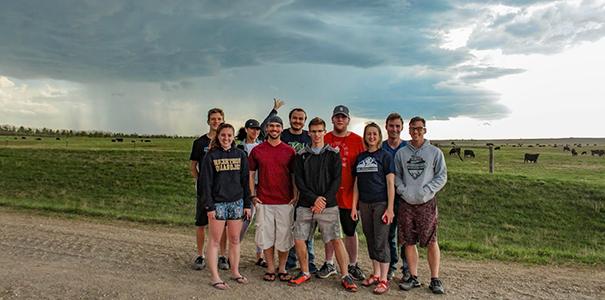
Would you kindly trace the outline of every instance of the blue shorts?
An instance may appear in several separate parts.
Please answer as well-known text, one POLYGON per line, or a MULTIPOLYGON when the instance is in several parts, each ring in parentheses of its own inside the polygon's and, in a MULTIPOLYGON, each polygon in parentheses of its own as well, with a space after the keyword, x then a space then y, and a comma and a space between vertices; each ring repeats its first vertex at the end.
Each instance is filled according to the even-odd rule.
POLYGON ((233 202, 224 202, 215 204, 215 218, 218 220, 238 220, 243 218, 243 199, 233 202))

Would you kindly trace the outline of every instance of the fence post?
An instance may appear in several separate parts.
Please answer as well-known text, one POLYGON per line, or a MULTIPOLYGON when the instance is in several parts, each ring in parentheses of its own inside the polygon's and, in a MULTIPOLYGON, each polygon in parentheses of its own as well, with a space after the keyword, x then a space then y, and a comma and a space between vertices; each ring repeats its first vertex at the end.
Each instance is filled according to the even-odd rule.
POLYGON ((492 174, 494 173, 494 147, 495 146, 491 145, 489 147, 489 173, 492 174))

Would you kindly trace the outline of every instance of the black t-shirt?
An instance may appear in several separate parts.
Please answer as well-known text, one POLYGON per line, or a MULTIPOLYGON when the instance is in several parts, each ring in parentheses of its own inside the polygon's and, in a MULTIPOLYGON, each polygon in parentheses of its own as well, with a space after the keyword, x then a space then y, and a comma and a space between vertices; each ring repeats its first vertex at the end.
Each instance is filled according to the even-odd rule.
POLYGON ((307 145, 311 145, 311 139, 307 131, 305 130, 300 134, 292 134, 289 129, 286 129, 282 132, 281 137, 281 141, 282 141, 292 147, 297 153, 307 145))
POLYGON ((388 198, 387 190, 386 175, 391 173, 395 173, 394 161, 391 155, 387 151, 380 149, 372 153, 365 151, 358 155, 353 170, 353 176, 357 177, 357 183, 359 194, 359 201, 366 203, 386 202, 388 198))
POLYGON ((201 170, 201 164, 205 156, 209 149, 209 147, 211 140, 207 135, 208 134, 204 134, 204 135, 194 141, 193 144, 192 151, 190 155, 190 160, 199 162, 197 163, 198 171, 201 170))

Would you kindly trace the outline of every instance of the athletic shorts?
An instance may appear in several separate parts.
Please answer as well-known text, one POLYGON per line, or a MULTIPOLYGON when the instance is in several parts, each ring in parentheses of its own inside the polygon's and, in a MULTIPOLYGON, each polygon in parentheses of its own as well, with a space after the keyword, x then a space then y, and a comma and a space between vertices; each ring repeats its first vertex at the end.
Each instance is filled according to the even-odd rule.
POLYGON ((350 237, 354 236, 356 231, 356 227, 358 223, 358 220, 356 221, 353 220, 350 215, 352 210, 350 209, 339 208, 340 220, 343 232, 346 237, 350 237))
POLYGON ((288 252, 293 245, 293 220, 294 208, 291 204, 273 205, 258 204, 257 221, 260 220, 255 237, 256 243, 261 249, 265 250, 273 247, 277 250, 283 252, 288 252))
POLYGON ((424 204, 412 205, 404 201, 401 202, 398 213, 398 242, 402 245, 414 245, 419 244, 422 248, 433 242, 437 242, 438 213, 437 204, 437 200, 435 197, 424 204))
POLYGON ((197 196, 196 207, 195 225, 199 227, 208 225, 208 218, 204 203, 201 199, 201 197, 197 196))
POLYGON ((224 202, 215 204, 215 218, 218 220, 239 220, 243 218, 243 198, 234 202, 224 202))
POLYGON ((322 213, 318 214, 312 212, 310 208, 302 207, 296 208, 296 219, 294 222, 294 240, 312 240, 317 225, 320 230, 323 242, 327 243, 333 240, 340 239, 342 238, 339 217, 338 206, 328 208, 325 208, 322 213))

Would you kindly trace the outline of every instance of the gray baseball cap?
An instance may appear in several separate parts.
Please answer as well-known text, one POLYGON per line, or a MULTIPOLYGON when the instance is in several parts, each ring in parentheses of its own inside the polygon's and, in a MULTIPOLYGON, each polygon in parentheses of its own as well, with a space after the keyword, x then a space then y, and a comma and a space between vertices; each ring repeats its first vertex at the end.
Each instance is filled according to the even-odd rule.
POLYGON ((350 118, 349 111, 348 107, 347 107, 343 105, 339 105, 334 108, 332 117, 333 117, 340 114, 344 115, 349 118, 350 118))
POLYGON ((279 123, 283 128, 283 122, 281 118, 279 116, 275 115, 273 116, 272 116, 268 119, 267 124, 268 125, 270 123, 279 123))

